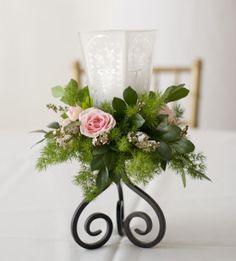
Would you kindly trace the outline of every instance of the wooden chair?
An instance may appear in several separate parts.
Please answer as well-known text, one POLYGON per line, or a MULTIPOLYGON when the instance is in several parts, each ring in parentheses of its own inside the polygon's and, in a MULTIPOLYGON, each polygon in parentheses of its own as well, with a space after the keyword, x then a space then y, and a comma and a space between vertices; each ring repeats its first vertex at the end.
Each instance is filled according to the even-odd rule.
MULTIPOLYGON (((191 100, 191 104, 190 119, 187 120, 186 124, 187 124, 191 127, 195 128, 198 127, 199 107, 201 77, 202 61, 199 59, 196 60, 194 60, 191 66, 183 67, 154 67, 153 71, 154 89, 157 90, 159 86, 158 85, 158 79, 161 75, 165 75, 170 74, 174 76, 174 84, 178 84, 182 82, 180 82, 180 78, 182 74, 186 73, 190 74, 191 78, 191 92, 190 96, 191 100)), ((73 77, 78 83, 82 83, 82 78, 85 73, 80 64, 77 60, 73 65, 73 77)))

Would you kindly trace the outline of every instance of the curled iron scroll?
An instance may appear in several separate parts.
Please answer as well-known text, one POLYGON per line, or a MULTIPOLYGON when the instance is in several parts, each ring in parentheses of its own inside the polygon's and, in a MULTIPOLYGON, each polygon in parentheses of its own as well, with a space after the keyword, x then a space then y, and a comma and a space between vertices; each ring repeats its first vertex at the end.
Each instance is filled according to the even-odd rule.
MULTIPOLYGON (((132 190, 145 200, 153 209, 156 215, 159 222, 159 230, 156 237, 152 241, 148 242, 141 241, 140 239, 136 238, 134 232, 132 232, 130 225, 132 218, 138 217, 144 220, 146 224, 146 229, 142 230, 137 228, 134 231, 139 235, 143 236, 148 234, 153 228, 152 220, 146 212, 136 211, 130 214, 124 219, 124 204, 123 191, 120 183, 117 186, 119 199, 117 203, 116 213, 117 223, 117 229, 120 236, 126 235, 133 244, 140 247, 147 248, 153 247, 161 241, 165 233, 166 228, 166 224, 164 215, 161 209, 155 201, 146 193, 138 187, 129 182, 130 183, 125 184, 132 190)), ((102 238, 97 241, 93 243, 87 243, 81 240, 78 234, 77 227, 78 222, 81 215, 84 209, 89 203, 84 200, 77 208, 72 219, 71 228, 71 232, 74 239, 81 247, 88 249, 95 249, 100 247, 104 245, 109 239, 112 233, 113 225, 111 219, 106 215, 102 213, 95 213, 90 215, 87 219, 84 225, 86 232, 91 236, 99 236, 102 232, 100 229, 95 231, 91 231, 91 224, 94 220, 98 219, 102 219, 106 221, 106 230, 102 238)))
POLYGON ((71 224, 71 232, 73 237, 77 244, 78 244, 82 247, 88 249, 95 249, 100 247, 104 245, 109 239, 112 233, 113 227, 113 225, 111 219, 106 215, 102 213, 95 213, 90 215, 86 220, 85 225, 84 223, 85 231, 91 236, 96 236, 102 233, 100 229, 95 231, 91 231, 91 224, 94 220, 98 219, 102 219, 106 221, 107 228, 105 233, 101 239, 96 242, 92 243, 87 243, 83 241, 82 240, 79 236, 77 230, 77 225, 80 217, 84 209, 89 203, 84 200, 77 208, 73 216, 71 224))

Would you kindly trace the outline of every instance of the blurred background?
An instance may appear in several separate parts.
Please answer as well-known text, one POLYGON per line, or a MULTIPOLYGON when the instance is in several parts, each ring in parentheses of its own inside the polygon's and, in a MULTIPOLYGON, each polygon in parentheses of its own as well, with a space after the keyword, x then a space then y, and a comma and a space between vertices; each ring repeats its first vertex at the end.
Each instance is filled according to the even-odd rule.
POLYGON ((0 106, 0 129, 7 129, 12 128, 37 129, 45 125, 56 116, 47 110, 45 104, 54 101, 51 95, 50 88, 59 84, 66 84, 73 75, 73 62, 82 59, 78 36, 79 31, 114 29, 158 29, 153 62, 154 66, 190 66, 194 59, 201 59, 203 63, 202 69, 199 120, 199 128, 208 129, 236 130, 235 114, 236 110, 236 75, 235 71, 236 67, 236 0, 230 0, 85 0, 20 0, 0 0, 0 106))

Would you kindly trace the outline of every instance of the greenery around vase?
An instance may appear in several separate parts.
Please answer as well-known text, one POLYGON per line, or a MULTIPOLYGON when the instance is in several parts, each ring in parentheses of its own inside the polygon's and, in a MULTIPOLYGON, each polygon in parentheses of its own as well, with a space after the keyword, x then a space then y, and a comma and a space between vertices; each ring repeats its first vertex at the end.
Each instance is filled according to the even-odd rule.
POLYGON ((205 173, 206 168, 204 163, 205 159, 203 154, 195 151, 195 146, 189 139, 187 135, 187 127, 182 124, 183 109, 177 105, 173 110, 174 119, 170 120, 170 115, 163 112, 163 108, 169 108, 168 104, 181 99, 188 95, 189 91, 183 84, 169 87, 163 92, 156 92, 150 91, 139 94, 131 87, 126 88, 123 93, 123 98, 114 97, 111 103, 104 102, 95 107, 112 116, 116 124, 112 129, 95 138, 87 137, 81 133, 81 123, 79 119, 71 121, 68 116, 68 108, 76 108, 84 111, 90 108, 94 108, 93 99, 90 95, 88 87, 80 88, 75 80, 71 80, 65 87, 59 86, 52 88, 52 95, 61 100, 61 105, 50 104, 46 106, 59 115, 58 120, 48 125, 47 129, 34 131, 43 133, 43 138, 37 143, 44 142, 39 159, 36 164, 36 168, 41 171, 52 165, 73 160, 80 161, 80 168, 74 178, 74 183, 80 185, 84 193, 85 198, 89 201, 93 199, 112 183, 127 182, 131 181, 136 184, 142 183, 146 184, 155 176, 160 174, 168 168, 180 175, 184 186, 186 186, 186 175, 196 179, 209 179, 205 173), (69 121, 66 126, 61 123, 69 121))

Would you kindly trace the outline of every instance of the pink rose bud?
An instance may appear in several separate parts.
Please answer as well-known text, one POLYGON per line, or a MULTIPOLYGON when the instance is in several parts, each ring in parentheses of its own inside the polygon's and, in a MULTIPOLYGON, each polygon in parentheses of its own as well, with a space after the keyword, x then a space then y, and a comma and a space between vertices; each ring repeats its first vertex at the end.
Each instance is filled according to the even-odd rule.
POLYGON ((169 115, 168 116, 168 122, 170 123, 174 123, 176 122, 175 113, 175 112, 166 105, 164 106, 160 109, 159 114, 169 115))
POLYGON ((71 121, 75 121, 79 119, 79 117, 80 113, 84 110, 80 107, 78 106, 74 107, 72 106, 70 107, 69 107, 66 113, 69 118, 71 121))
POLYGON ((92 107, 83 111, 79 114, 79 119, 81 124, 80 127, 80 132, 85 136, 92 138, 96 137, 106 132, 108 132, 113 128, 115 127, 116 123, 116 122, 112 115, 96 108, 92 107))

